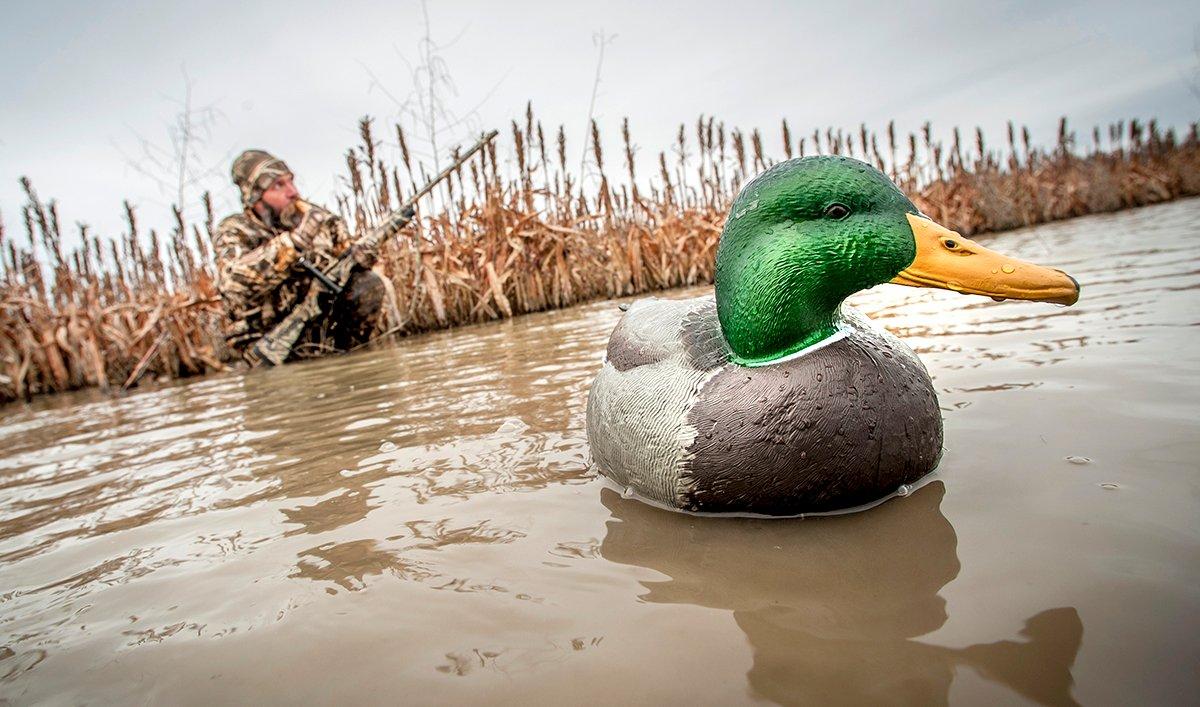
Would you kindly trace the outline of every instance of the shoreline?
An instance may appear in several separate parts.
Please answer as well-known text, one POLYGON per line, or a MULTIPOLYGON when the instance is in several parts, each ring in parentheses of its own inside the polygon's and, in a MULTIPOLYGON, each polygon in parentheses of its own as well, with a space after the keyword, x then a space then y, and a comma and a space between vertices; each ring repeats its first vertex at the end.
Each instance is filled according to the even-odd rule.
MULTIPOLYGON (((404 336, 576 305, 712 282, 718 239, 730 205, 746 182, 779 160, 764 154, 762 136, 701 119, 690 143, 681 125, 674 167, 659 153, 660 174, 648 181, 637 179, 627 121, 622 125, 627 174, 611 182, 605 172, 598 126, 592 125, 592 146, 599 174, 583 185, 567 170, 562 129, 556 165, 530 112, 523 128, 516 120, 502 160, 495 139, 422 203, 420 216, 401 235, 384 245, 376 268, 394 287, 389 330, 404 336)), ((132 204, 125 204, 129 233, 105 241, 81 228, 83 248, 65 253, 55 202, 41 200, 27 179, 22 181, 30 201, 24 212, 30 247, 20 247, 0 229, 0 404, 56 392, 93 387, 112 392, 138 387, 142 380, 185 378, 226 370, 236 357, 225 347, 211 244, 215 216, 207 194, 205 224, 185 223, 180 209, 168 238, 151 229, 143 239, 132 204)), ((932 219, 969 237, 1089 215, 1108 213, 1200 195, 1200 127, 1195 123, 1184 137, 1135 120, 1111 125, 1105 145, 1098 127, 1087 150, 1063 120, 1056 145, 1046 150, 1030 145, 1027 131, 1010 128, 1007 149, 990 150, 977 129, 973 149, 956 136, 949 147, 931 140, 929 129, 900 141, 890 128, 884 136, 827 131, 795 140, 783 123, 783 160, 812 153, 842 155, 874 163, 932 219)), ((405 156, 390 167, 377 151, 382 146, 365 118, 360 127, 362 142, 348 157, 350 193, 337 198, 336 209, 355 233, 366 233, 415 190, 425 168, 405 156)))
MULTIPOLYGON (((156 378, 130 389, 103 389, 98 386, 83 386, 65 390, 42 393, 25 400, 12 399, 0 400, 0 419, 5 413, 34 402, 42 402, 82 395, 86 400, 72 400, 67 404, 74 404, 101 401, 141 392, 158 392, 174 386, 193 383, 200 379, 210 379, 223 375, 242 376, 252 372, 241 361, 233 361, 222 370, 186 376, 156 378)), ((1031 228, 1079 219, 1112 215, 1200 198, 1200 195, 1188 195, 1166 201, 1065 218, 999 231, 976 234, 976 238, 989 240, 1031 228)), ((475 326, 487 326, 506 318, 497 318, 492 320, 467 322, 423 329, 405 333, 392 333, 371 342, 367 347, 389 347, 401 340, 418 338, 427 335, 475 326)), ((561 311, 596 303, 640 296, 651 296, 655 293, 700 286, 712 286, 710 281, 624 294, 613 297, 600 297, 571 303, 561 307, 549 307, 545 309, 515 314, 512 318, 554 311, 561 311)))

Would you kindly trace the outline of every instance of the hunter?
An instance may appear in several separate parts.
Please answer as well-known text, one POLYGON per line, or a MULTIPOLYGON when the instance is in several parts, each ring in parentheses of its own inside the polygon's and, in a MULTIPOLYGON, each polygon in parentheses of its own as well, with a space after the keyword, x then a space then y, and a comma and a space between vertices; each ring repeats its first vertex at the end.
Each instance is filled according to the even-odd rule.
POLYGON ((293 180, 294 175, 283 161, 262 150, 247 150, 235 159, 231 171, 233 181, 240 190, 244 210, 221 221, 214 236, 219 289, 226 313, 226 343, 241 356, 306 296, 314 277, 297 262, 302 258, 323 270, 349 248, 358 266, 343 293, 329 303, 325 316, 307 326, 290 355, 294 358, 347 350, 369 340, 384 324, 384 304, 389 293, 383 279, 371 270, 378 253, 361 245, 353 245, 344 220, 324 209, 302 201, 293 180))

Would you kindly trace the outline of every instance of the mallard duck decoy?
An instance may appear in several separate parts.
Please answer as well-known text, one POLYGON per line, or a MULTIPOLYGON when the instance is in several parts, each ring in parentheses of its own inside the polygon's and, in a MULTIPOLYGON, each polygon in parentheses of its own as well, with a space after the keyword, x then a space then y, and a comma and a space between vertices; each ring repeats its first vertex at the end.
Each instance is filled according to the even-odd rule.
POLYGON ((941 454, 944 428, 930 374, 909 347, 842 302, 853 293, 887 282, 993 297, 1075 304, 1080 284, 1064 272, 1003 256, 931 221, 880 171, 862 161, 836 156, 796 158, 773 166, 744 187, 733 203, 718 244, 713 295, 687 300, 642 299, 628 308, 610 338, 605 361, 589 392, 586 429, 593 459, 601 474, 644 498, 680 510, 786 515, 833 511, 870 503, 922 478, 936 467, 941 454))

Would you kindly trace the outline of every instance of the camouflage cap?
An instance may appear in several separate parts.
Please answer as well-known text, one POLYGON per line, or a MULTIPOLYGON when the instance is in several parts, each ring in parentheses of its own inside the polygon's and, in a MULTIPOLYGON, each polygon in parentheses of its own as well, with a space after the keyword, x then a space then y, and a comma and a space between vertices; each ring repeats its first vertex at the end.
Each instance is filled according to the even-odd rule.
POLYGON ((250 207, 260 199, 263 192, 279 177, 292 174, 290 168, 281 160, 262 150, 251 149, 243 152, 234 160, 231 170, 232 181, 240 188, 243 206, 250 207))

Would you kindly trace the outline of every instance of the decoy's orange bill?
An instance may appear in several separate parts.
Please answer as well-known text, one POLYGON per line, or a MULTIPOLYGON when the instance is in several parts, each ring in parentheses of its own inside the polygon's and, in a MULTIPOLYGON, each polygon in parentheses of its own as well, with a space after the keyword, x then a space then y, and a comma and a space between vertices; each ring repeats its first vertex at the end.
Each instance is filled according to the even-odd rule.
POLYGON ((1070 305, 1078 301, 1080 290, 1078 282, 1062 271, 1033 264, 995 252, 922 216, 907 214, 916 245, 916 256, 913 262, 892 279, 892 283, 909 286, 947 289, 962 293, 989 296, 995 299, 1013 299, 1041 301, 1070 305))

